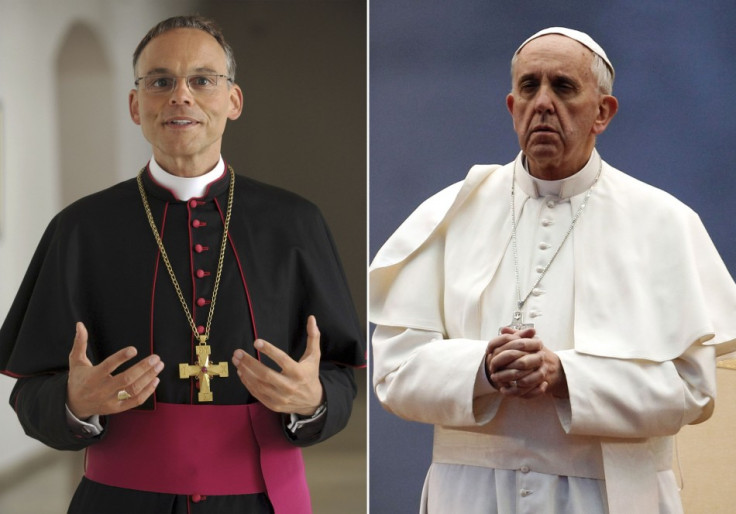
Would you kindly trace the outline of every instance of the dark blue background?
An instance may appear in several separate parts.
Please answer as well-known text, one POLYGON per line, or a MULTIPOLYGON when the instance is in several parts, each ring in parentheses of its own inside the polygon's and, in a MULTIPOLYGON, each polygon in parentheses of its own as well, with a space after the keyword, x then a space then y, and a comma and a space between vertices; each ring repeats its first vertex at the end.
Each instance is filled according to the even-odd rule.
MULTIPOLYGON (((540 1, 438 0, 371 0, 370 7, 370 251, 372 257, 386 239, 422 200, 449 184, 462 179, 472 164, 510 162, 519 148, 504 101, 510 87, 509 60, 522 40, 543 27, 562 25, 587 32, 605 49, 617 72, 613 93, 620 101, 619 113, 598 141, 598 149, 609 164, 673 194, 698 212, 733 276, 736 271, 736 246, 734 235, 736 176, 736 77, 735 50, 736 4, 729 1, 659 1, 625 0, 601 2, 577 0, 561 2, 540 1)), ((370 415, 370 491, 371 513, 416 513, 424 475, 431 459, 431 427, 398 419, 384 412, 371 394, 370 415)), ((647 216, 645 211, 631 216, 647 216)))

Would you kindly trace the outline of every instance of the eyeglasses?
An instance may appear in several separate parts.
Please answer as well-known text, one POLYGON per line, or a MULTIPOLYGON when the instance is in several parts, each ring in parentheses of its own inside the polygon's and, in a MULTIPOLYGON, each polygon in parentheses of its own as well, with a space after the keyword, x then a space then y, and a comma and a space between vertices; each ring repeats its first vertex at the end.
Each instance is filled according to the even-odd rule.
POLYGON ((173 91, 176 87, 179 78, 184 78, 189 89, 193 94, 200 93, 211 93, 215 91, 218 85, 218 79, 222 78, 231 83, 232 79, 226 75, 220 74, 196 74, 177 77, 177 76, 161 74, 152 74, 140 77, 135 80, 135 86, 141 85, 148 92, 154 94, 167 94, 173 91))

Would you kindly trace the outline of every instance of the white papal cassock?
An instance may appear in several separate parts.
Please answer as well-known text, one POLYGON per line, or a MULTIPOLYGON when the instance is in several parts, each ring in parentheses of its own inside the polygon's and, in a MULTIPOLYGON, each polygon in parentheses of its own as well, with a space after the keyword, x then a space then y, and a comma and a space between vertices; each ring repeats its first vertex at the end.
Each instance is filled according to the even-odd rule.
POLYGON ((373 339, 374 386, 378 398, 386 408, 402 418, 435 424, 433 458, 422 496, 422 512, 612 514, 680 513, 682 509, 672 469, 672 437, 683 425, 703 421, 711 415, 715 393, 715 353, 733 352, 736 336, 736 287, 696 214, 669 194, 644 184, 605 164, 595 150, 582 171, 562 181, 540 181, 525 172, 522 155, 506 166, 474 166, 465 180, 431 197, 414 212, 380 250, 371 266, 371 319, 377 326, 373 339), (564 237, 590 186, 596 184, 571 236, 525 304, 525 321, 534 323, 539 338, 560 357, 568 381, 569 401, 544 396, 534 400, 506 399, 489 385, 482 367, 486 345, 511 318, 516 305, 516 282, 511 240, 510 195, 514 175, 521 296, 526 295, 564 237))

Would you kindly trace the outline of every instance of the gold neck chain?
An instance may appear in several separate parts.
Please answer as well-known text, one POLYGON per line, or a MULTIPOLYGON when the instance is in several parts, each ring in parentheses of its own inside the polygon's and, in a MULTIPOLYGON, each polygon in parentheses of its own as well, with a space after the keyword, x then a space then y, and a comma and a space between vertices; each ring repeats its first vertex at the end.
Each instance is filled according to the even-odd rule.
POLYGON ((155 223, 146 195, 143 185, 142 177, 145 167, 139 172, 137 178, 138 187, 149 224, 172 282, 193 332, 200 344, 206 344, 209 337, 212 320, 223 267, 225 252, 227 244, 229 226, 233 204, 235 175, 232 167, 228 166, 230 176, 229 195, 219 259, 209 311, 204 334, 199 334, 196 324, 179 285, 155 223))

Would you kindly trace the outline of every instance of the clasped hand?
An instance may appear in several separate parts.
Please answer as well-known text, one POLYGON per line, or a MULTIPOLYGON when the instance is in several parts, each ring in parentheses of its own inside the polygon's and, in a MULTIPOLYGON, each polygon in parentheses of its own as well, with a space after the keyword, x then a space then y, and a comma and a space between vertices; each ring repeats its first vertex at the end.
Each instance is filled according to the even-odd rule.
POLYGON ((536 333, 533 328, 516 330, 505 326, 499 336, 491 340, 487 346, 485 360, 486 372, 492 384, 504 395, 525 398, 533 398, 548 393, 558 397, 568 397, 567 385, 560 359, 556 354, 544 346, 541 340, 535 337, 536 333))
POLYGON ((268 342, 260 339, 254 342, 255 349, 270 358, 280 367, 281 371, 275 371, 241 349, 235 351, 232 360, 242 383, 263 405, 273 411, 283 413, 293 413, 305 416, 311 416, 323 401, 323 388, 319 379, 320 352, 320 333, 314 316, 309 316, 307 323, 307 341, 305 351, 299 361, 295 361, 285 352, 268 342))

